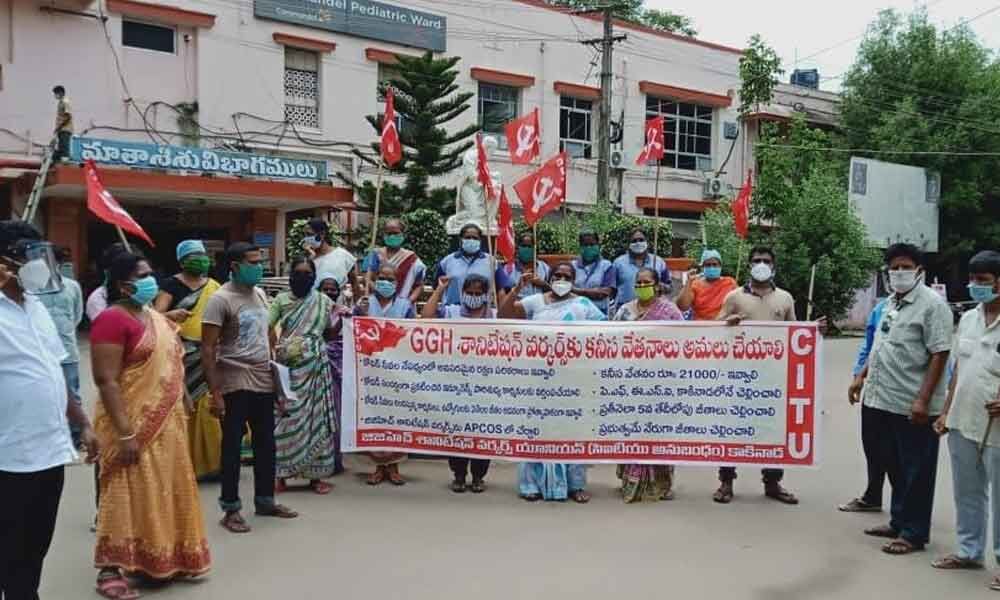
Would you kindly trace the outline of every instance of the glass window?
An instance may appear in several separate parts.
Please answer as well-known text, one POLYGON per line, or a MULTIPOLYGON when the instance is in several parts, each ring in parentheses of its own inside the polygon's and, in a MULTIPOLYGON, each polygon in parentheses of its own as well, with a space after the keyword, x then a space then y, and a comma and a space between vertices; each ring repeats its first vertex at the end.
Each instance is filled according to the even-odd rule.
POLYGON ((591 158, 592 152, 592 101, 565 96, 560 97, 560 151, 565 150, 570 158, 591 158))
POLYGON ((285 75, 284 79, 285 99, 285 119, 295 125, 317 129, 319 128, 319 55, 315 52, 285 47, 285 75))
POLYGON ((664 115, 665 151, 661 166, 689 170, 712 170, 712 125, 713 109, 710 107, 647 96, 646 101, 646 119, 660 115, 664 115))
POLYGON ((483 133, 495 137, 501 149, 507 149, 507 144, 504 128, 507 122, 517 117, 519 113, 520 90, 514 87, 485 83, 479 83, 479 124, 483 133))
POLYGON ((174 54, 175 50, 175 43, 176 33, 173 28, 122 19, 122 46, 138 48, 174 54))

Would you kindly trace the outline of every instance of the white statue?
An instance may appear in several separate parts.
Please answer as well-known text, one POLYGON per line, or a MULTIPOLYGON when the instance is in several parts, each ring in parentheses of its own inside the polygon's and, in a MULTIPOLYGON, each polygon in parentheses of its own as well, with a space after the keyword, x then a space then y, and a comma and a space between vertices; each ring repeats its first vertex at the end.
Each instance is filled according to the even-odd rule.
MULTIPOLYGON (((446 229, 449 235, 457 235, 465 224, 474 223, 487 235, 494 236, 498 234, 497 215, 501 184, 499 171, 490 171, 494 191, 494 198, 488 201, 484 189, 477 178, 478 162, 477 150, 474 146, 463 154, 462 177, 456 189, 456 213, 446 221, 446 229)), ((494 137, 485 137, 483 144, 488 156, 498 145, 494 137)))

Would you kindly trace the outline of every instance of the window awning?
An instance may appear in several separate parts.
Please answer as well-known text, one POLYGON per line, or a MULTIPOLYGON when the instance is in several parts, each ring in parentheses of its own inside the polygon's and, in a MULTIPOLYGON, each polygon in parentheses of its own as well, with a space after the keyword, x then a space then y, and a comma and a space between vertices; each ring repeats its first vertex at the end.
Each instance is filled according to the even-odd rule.
POLYGON ((336 43, 328 41, 275 32, 272 39, 277 43, 286 46, 310 51, 326 53, 333 52, 336 47, 336 43))
POLYGON ((470 74, 472 79, 481 82, 520 88, 529 87, 535 85, 535 78, 531 76, 477 67, 472 67, 470 74))
POLYGON ((177 25, 201 28, 212 28, 215 23, 216 15, 212 14, 182 9, 162 4, 140 2, 133 0, 107 0, 107 10, 110 12, 172 25, 177 25))
POLYGON ((663 98, 669 98, 684 102, 690 102, 702 105, 721 108, 729 107, 732 102, 731 96, 673 86, 649 81, 639 81, 639 88, 642 93, 663 98))
POLYGON ((599 100, 601 96, 601 92, 599 88, 560 81, 556 81, 553 85, 554 91, 558 94, 586 100, 599 100))

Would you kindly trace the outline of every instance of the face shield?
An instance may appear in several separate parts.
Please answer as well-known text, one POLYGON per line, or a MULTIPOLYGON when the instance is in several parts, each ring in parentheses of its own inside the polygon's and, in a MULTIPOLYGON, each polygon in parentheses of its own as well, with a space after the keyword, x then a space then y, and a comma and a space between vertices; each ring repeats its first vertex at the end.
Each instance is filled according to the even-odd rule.
POLYGON ((14 248, 10 260, 17 269, 16 275, 21 287, 26 293, 35 294, 45 294, 59 292, 63 287, 62 278, 53 245, 47 242, 29 241, 18 243, 14 248))

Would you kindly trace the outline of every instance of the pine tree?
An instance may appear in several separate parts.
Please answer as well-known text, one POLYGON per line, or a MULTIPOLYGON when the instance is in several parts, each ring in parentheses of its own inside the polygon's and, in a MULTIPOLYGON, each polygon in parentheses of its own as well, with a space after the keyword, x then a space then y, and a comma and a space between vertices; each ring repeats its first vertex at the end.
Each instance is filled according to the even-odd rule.
MULTIPOLYGON (((380 84, 380 92, 384 93, 386 86, 393 87, 395 108, 403 123, 399 133, 404 158, 390 170, 395 173, 406 173, 406 180, 402 187, 389 184, 383 185, 382 200, 382 215, 401 214, 421 208, 429 208, 447 215, 452 209, 454 204, 443 200, 452 196, 442 189, 429 189, 428 178, 447 174, 460 166, 463 153, 475 144, 469 138, 480 129, 477 123, 450 134, 443 126, 470 108, 469 100, 475 95, 469 92, 457 93, 459 87, 455 82, 459 73, 455 66, 461 57, 435 59, 430 51, 420 57, 398 56, 398 76, 380 84)), ((370 144, 374 154, 354 150, 355 155, 372 166, 377 166, 381 150, 379 142, 370 144)), ((367 182, 358 188, 362 201, 369 206, 374 206, 375 186, 367 182)), ((376 132, 380 133, 383 114, 365 116, 376 132)))

